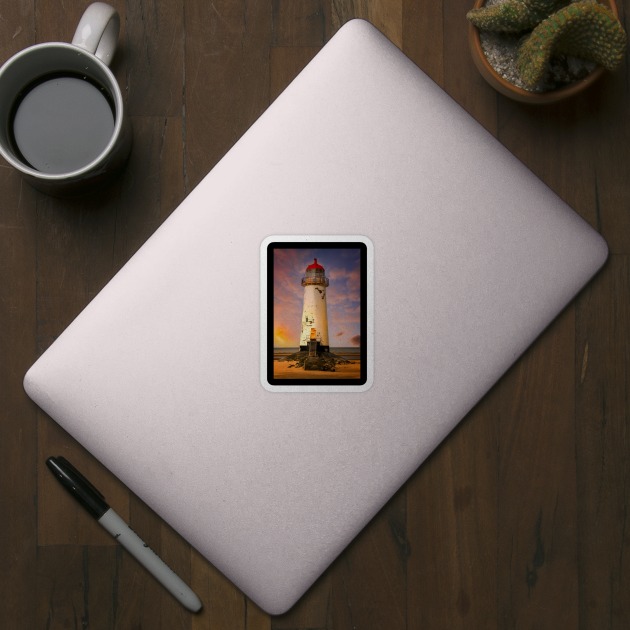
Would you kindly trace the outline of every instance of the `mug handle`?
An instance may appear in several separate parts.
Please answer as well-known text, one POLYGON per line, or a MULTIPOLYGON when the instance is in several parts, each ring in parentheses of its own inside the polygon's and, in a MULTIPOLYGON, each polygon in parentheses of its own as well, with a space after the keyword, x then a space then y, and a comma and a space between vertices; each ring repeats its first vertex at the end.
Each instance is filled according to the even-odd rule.
POLYGON ((120 27, 120 17, 116 9, 104 2, 95 2, 87 7, 80 20, 71 43, 93 54, 109 66, 113 58, 116 49, 120 27))

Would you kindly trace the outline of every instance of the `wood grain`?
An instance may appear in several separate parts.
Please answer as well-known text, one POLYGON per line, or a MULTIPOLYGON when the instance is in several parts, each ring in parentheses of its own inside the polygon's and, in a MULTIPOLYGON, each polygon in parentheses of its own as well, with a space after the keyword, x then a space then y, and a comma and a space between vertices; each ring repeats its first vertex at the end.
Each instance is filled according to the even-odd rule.
POLYGON ((275 100, 321 49, 320 47, 275 47, 270 49, 270 101, 275 100))
POLYGON ((403 52, 439 85, 444 88, 444 58, 442 53, 443 47, 443 1, 427 0, 403 0, 402 13, 403 11, 402 48, 403 52))
MULTIPOLYGON (((630 254, 630 213, 626 211, 630 206, 630 179, 628 175, 628 152, 624 150, 630 144, 630 126, 627 105, 630 101, 630 64, 627 60, 620 70, 614 74, 605 75, 600 81, 594 94, 590 95, 594 100, 595 115, 588 120, 588 152, 594 167, 590 175, 591 186, 594 190, 595 201, 591 206, 589 220, 602 234, 607 241, 611 252, 621 254, 630 254)), ((630 12, 627 3, 622 3, 625 8, 626 22, 630 12)))
POLYGON ((99 630, 107 630, 113 628, 115 613, 117 609, 116 548, 108 547, 73 545, 64 545, 51 547, 41 547, 38 551, 36 590, 38 596, 35 608, 37 621, 31 628, 45 628, 49 630, 67 630, 71 628, 87 628, 99 630))
POLYGON ((471 3, 467 0, 443 0, 443 53, 444 83, 442 87, 452 97, 492 134, 496 137, 497 133, 497 106, 498 94, 485 82, 476 69, 470 55, 468 47, 467 31, 468 25, 464 16, 471 7, 471 3))
POLYGON ((325 629, 332 628, 333 619, 332 602, 333 569, 328 569, 308 590, 296 604, 285 615, 271 616, 271 630, 316 629, 325 629))
POLYGON ((332 0, 332 30, 333 34, 350 19, 359 18, 367 20, 377 28, 402 50, 402 35, 403 31, 402 24, 403 0, 332 0))
POLYGON ((22 386, 23 375, 37 357, 34 332, 36 325, 36 272, 37 266, 35 242, 36 222, 36 192, 22 182, 18 175, 4 160, 0 160, 0 206, 0 442, 3 446, 0 467, 0 568, 0 618, 12 620, 16 629, 33 628, 33 609, 29 603, 36 571, 37 515, 37 408, 27 397, 22 386))
POLYGON ((191 568, 191 587, 198 595, 204 604, 202 610, 194 617, 192 626, 193 630, 245 630, 247 621, 247 608, 246 599, 242 592, 195 550, 193 550, 191 568))
POLYGON ((271 45, 282 47, 306 47, 321 46, 327 42, 330 37, 331 19, 331 4, 325 0, 272 0, 272 36, 271 45))
POLYGON ((352 630, 356 628, 387 628, 391 630, 402 630, 407 627, 406 570, 410 547, 406 531, 406 488, 403 487, 342 553, 332 566, 332 626, 337 630, 352 630))
POLYGON ((575 426, 574 346, 575 342, 574 308, 572 304, 547 329, 502 380, 499 430, 497 596, 497 622, 509 628, 576 628, 578 623, 575 426))
MULTIPOLYGON (((120 555, 117 571, 117 579, 120 586, 119 602, 121 607, 121 614, 116 620, 118 628, 141 627, 145 626, 157 630, 190 630, 192 623, 192 614, 187 610, 151 575, 126 551, 120 555)), ((130 516, 128 522, 141 539, 178 575, 190 585, 191 567, 190 546, 137 497, 133 493, 130 497, 130 516)))
MULTIPOLYGON (((35 9, 34 19, 37 43, 52 42, 56 41, 63 42, 71 42, 80 19, 89 3, 85 2, 63 2, 59 3, 52 0, 39 0, 32 2, 35 9)), ((126 68, 126 3, 122 0, 110 0, 109 4, 119 12, 121 24, 118 44, 114 58, 110 66, 121 88, 122 95, 126 94, 126 84, 125 80, 126 68)))
POLYGON ((125 50, 128 113, 132 116, 181 116, 183 107, 183 0, 172 0, 168 3, 157 0, 136 0, 126 5, 126 36, 130 43, 125 50))
POLYGON ((128 491, 124 485, 57 424, 42 411, 38 410, 38 494, 38 546, 59 545, 84 545, 117 546, 115 540, 101 527, 97 526, 93 518, 84 510, 79 507, 71 496, 55 479, 44 463, 49 456, 64 456, 101 491, 110 505, 128 522, 129 514, 128 491))
POLYGON ((628 253, 629 234, 628 213, 619 211, 630 203, 630 182, 626 176, 628 163, 627 154, 621 155, 623 143, 630 140, 626 110, 618 104, 628 100, 623 76, 619 74, 603 77, 594 89, 569 100, 544 107, 544 117, 538 107, 511 101, 503 96, 499 97, 498 122, 499 140, 606 238, 612 253, 628 253), (523 140, 524 132, 528 134, 527 142, 523 140))
POLYGON ((186 192, 191 191, 269 105, 269 48, 271 41, 271 14, 268 3, 258 0, 242 3, 223 0, 212 3, 196 2, 185 6, 185 110, 186 192))
POLYGON ((127 167, 119 183, 120 187, 113 216, 115 223, 114 231, 109 244, 113 271, 118 271, 143 244, 179 204, 184 197, 182 120, 177 117, 132 117, 134 144, 127 167))
POLYGON ((498 493, 498 425, 501 388, 495 386, 407 482, 407 532, 411 550, 407 566, 408 630, 427 628, 484 628, 496 615, 498 493))
MULTIPOLYGON (((16 630, 25 630, 35 627, 35 608, 33 604, 33 585, 36 580, 37 562, 36 544, 37 540, 37 435, 36 408, 25 395, 22 386, 23 375, 36 358, 36 346, 33 332, 36 326, 36 278, 37 264, 35 240, 36 224, 36 194, 4 160, 0 158, 0 443, 3 447, 0 462, 0 573, 0 619, 8 620, 16 630)), ((23 48, 36 42, 34 7, 31 2, 21 1, 0 6, 0 64, 23 48)))
POLYGON ((599 275, 576 301, 576 348, 575 367, 578 515, 579 608, 580 628, 624 628, 630 626, 630 604, 629 599, 630 571, 627 559, 630 552, 630 528, 626 525, 630 502, 630 435, 628 428, 630 405, 627 393, 630 388, 630 372, 627 367, 630 354, 630 335, 628 329, 630 318, 630 261, 628 256, 613 255, 599 275))

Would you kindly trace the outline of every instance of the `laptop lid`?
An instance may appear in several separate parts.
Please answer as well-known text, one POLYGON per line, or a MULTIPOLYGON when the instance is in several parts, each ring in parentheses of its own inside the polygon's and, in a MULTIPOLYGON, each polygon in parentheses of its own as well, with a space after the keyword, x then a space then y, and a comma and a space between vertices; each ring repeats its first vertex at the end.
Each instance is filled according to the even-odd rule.
POLYGON ((289 609, 453 428, 603 265, 608 253, 606 241, 378 31, 362 20, 347 23, 24 376, 28 395, 265 611, 276 615, 289 609))

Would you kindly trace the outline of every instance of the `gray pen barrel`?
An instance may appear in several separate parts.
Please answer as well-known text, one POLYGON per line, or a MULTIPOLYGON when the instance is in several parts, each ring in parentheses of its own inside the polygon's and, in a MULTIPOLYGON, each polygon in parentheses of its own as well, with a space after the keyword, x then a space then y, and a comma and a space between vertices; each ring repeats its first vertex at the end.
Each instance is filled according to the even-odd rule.
POLYGON ((194 612, 198 611, 202 605, 200 600, 195 594, 157 555, 149 546, 145 544, 118 514, 111 507, 97 521, 124 547, 183 605, 188 609, 194 612))

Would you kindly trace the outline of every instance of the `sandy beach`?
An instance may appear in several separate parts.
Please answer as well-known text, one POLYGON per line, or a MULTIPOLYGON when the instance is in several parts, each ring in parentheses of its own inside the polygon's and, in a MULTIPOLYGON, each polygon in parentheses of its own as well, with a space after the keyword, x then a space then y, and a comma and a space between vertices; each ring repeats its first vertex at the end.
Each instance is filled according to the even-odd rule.
POLYGON ((301 379, 329 379, 327 380, 337 379, 360 378, 360 360, 353 360, 348 364, 342 364, 337 366, 334 372, 328 371, 306 371, 302 368, 289 368, 294 363, 285 361, 274 361, 274 378, 279 379, 290 379, 294 380, 301 379))

